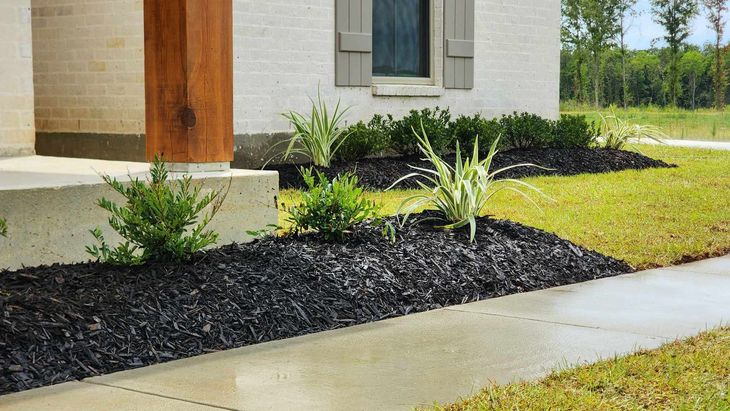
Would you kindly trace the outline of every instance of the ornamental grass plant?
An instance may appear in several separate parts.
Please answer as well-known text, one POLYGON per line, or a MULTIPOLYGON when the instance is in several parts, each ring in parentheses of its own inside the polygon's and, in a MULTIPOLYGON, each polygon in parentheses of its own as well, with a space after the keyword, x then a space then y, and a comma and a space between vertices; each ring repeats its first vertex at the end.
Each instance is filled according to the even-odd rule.
POLYGON ((635 124, 620 118, 612 110, 611 114, 605 115, 600 113, 601 123, 601 134, 603 138, 603 148, 619 150, 623 148, 632 141, 639 143, 646 138, 661 143, 668 137, 661 129, 655 126, 646 124, 646 125, 635 124))
POLYGON ((472 156, 462 160, 461 151, 457 141, 455 166, 453 166, 441 158, 433 148, 423 127, 420 134, 414 131, 420 150, 431 164, 433 169, 410 166, 416 171, 397 180, 389 189, 406 179, 417 178, 417 183, 423 191, 405 198, 398 208, 397 214, 404 214, 401 225, 405 224, 411 214, 424 207, 434 208, 440 213, 440 219, 446 223, 438 228, 457 229, 468 225, 470 229, 470 240, 474 241, 477 227, 476 219, 488 204, 494 195, 501 191, 506 190, 517 193, 536 206, 537 205, 524 190, 533 191, 542 194, 539 189, 532 185, 516 179, 499 179, 499 175, 511 169, 530 166, 537 167, 533 164, 519 164, 491 171, 492 161, 497 152, 499 137, 494 141, 486 157, 480 160, 478 136, 475 139, 472 156))
POLYGON ((320 92, 318 91, 316 103, 311 97, 312 108, 309 116, 292 111, 282 114, 294 128, 294 133, 288 141, 288 145, 284 153, 284 158, 288 158, 293 154, 298 154, 308 157, 316 167, 329 167, 337 152, 348 136, 347 128, 343 127, 345 113, 349 112, 349 107, 341 108, 339 99, 333 110, 328 109, 327 105, 322 99, 320 92))

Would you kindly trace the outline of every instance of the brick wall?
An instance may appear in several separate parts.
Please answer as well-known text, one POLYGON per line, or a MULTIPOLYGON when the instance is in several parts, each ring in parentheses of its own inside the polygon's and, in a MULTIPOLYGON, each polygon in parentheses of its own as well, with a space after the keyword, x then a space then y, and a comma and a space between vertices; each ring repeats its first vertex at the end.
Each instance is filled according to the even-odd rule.
MULTIPOLYGON (((350 117, 356 120, 378 113, 402 114, 413 108, 432 106, 450 107, 453 113, 481 113, 492 116, 519 110, 555 117, 559 109, 559 56, 560 0, 476 0, 475 39, 475 88, 471 90, 447 90, 439 97, 390 97, 374 96, 371 88, 343 88, 334 86, 334 19, 334 0, 313 0, 293 2, 285 0, 235 0, 234 5, 234 83, 235 131, 239 134, 284 131, 289 125, 277 114, 287 109, 306 110, 309 104, 307 96, 316 95, 319 86, 323 95, 334 101, 340 96, 342 103, 353 106, 350 117)), ((440 33, 443 0, 434 0, 435 32, 440 33)), ((435 73, 439 84, 442 70, 440 46, 436 51, 435 73)), ((442 45, 442 37, 437 34, 432 44, 442 45)))
MULTIPOLYGON (((315 95, 319 86, 323 95, 331 101, 341 98, 344 104, 353 106, 350 120, 366 118, 377 112, 401 114, 411 109, 432 106, 450 107, 454 113, 481 112, 489 117, 517 110, 557 117, 559 106, 559 48, 560 0, 476 0, 475 86, 474 90, 445 90, 439 97, 375 97, 371 88, 343 88, 334 86, 334 0, 234 0, 234 130, 237 135, 282 132, 290 128, 278 113, 287 110, 308 110, 308 96, 315 95)), ((33 19, 37 128, 42 131, 136 134, 144 132, 142 0, 33 0, 33 19)), ((435 32, 440 32, 443 0, 435 0, 435 32)), ((435 55, 437 84, 441 76, 441 50, 438 46, 435 55)), ((442 39, 438 34, 432 41, 440 46, 442 39)))
POLYGON ((39 132, 81 132, 131 134, 144 132, 144 100, 142 0, 33 0, 32 9, 36 106, 36 125, 39 132))
POLYGON ((1 0, 0 5, 0 156, 28 155, 33 153, 35 133, 34 129, 32 63, 30 0, 1 0))

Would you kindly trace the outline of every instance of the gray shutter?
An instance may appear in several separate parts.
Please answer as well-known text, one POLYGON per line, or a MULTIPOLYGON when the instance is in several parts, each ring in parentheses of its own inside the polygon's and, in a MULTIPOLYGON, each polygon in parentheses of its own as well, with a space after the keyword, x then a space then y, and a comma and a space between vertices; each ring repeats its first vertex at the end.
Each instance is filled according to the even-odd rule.
POLYGON ((335 28, 336 36, 336 55, 335 64, 336 66, 336 86, 371 86, 372 79, 372 0, 336 0, 336 24, 335 28))
POLYGON ((475 12, 475 0, 445 0, 444 7, 444 87, 451 89, 472 89, 474 85, 474 34, 475 12))

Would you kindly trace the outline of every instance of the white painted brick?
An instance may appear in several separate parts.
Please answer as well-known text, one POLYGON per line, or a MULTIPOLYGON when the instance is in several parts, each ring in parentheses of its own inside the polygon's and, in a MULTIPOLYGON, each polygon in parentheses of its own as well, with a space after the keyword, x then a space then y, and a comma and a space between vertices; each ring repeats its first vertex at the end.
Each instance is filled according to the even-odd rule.
POLYGON ((30 0, 1 0, 0 5, 0 26, 4 35, 0 35, 0 74, 0 131, 0 156, 26 155, 34 153, 35 130, 34 120, 33 74, 32 51, 32 38, 30 14, 30 0))
POLYGON ((144 107, 143 40, 142 0, 32 0, 32 19, 34 39, 34 59, 36 106, 36 125, 39 131, 107 132, 124 134, 144 132, 144 109, 124 112, 119 108, 135 108, 144 107))
MULTIPOLYGON (((344 104, 353 106, 350 116, 351 121, 367 118, 376 113, 405 114, 409 109, 431 106, 450 107, 454 114, 480 112, 489 117, 521 109, 552 117, 558 115, 560 0, 476 0, 475 86, 473 90, 447 90, 439 97, 374 97, 371 88, 334 88, 334 0, 234 0, 234 131, 238 134, 285 131, 289 127, 279 113, 286 110, 308 110, 308 96, 315 95, 319 86, 324 97, 333 102, 339 97, 344 104)), ((76 120, 73 131, 125 133, 144 133, 144 113, 142 0, 34 0, 32 14, 36 43, 33 48, 35 62, 38 128, 44 131, 72 131, 53 128, 69 124, 59 120, 76 120), (64 104, 66 118, 53 116, 59 106, 64 104), (71 87, 56 87, 59 82, 75 85, 71 87), (69 75, 53 77, 54 73, 69 75)), ((443 0, 434 0, 437 17, 442 12, 443 0)), ((440 46, 442 39, 438 34, 433 42, 440 46)), ((437 83, 440 78, 441 66, 437 64, 437 83)), ((435 26, 441 28, 441 19, 436 17, 435 26)))

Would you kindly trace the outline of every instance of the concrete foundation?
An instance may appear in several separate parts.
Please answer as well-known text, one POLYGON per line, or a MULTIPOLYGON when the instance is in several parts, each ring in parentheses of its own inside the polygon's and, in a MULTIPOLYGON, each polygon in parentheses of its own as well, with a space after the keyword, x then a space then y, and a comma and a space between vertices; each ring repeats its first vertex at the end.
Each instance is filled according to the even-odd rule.
MULTIPOLYGON (((46 156, 84 158, 123 161, 146 161, 146 138, 144 134, 118 134, 65 132, 55 133, 38 132, 36 136, 35 149, 37 155, 46 156)), ((274 164, 278 162, 278 157, 287 147, 286 143, 291 137, 291 133, 270 133, 234 135, 234 159, 230 166, 235 168, 246 169, 257 169, 268 163, 274 164)), ((300 155, 293 155, 293 161, 306 162, 306 158, 300 155)))
POLYGON ((180 173, 216 173, 230 171, 230 162, 208 162, 206 163, 169 163, 168 168, 171 172, 180 173))
MULTIPOLYGON (((104 184, 99 174, 107 174, 123 181, 133 177, 146 178, 149 166, 145 163, 32 156, 26 157, 0 159, 0 215, 8 221, 8 239, 0 238, 0 269, 13 269, 44 264, 84 262, 90 258, 85 251, 85 246, 94 243, 89 231, 98 226, 103 230, 108 241, 113 244, 120 240, 107 223, 108 213, 95 205, 98 198, 105 197, 122 203, 123 198, 104 184)), ((278 177, 277 172, 241 170, 233 170, 226 172, 211 172, 193 175, 195 182, 201 184, 208 190, 230 187, 225 203, 209 227, 220 234, 219 245, 251 240, 246 231, 263 229, 267 224, 277 224, 278 214, 276 200, 278 193, 278 177)))

